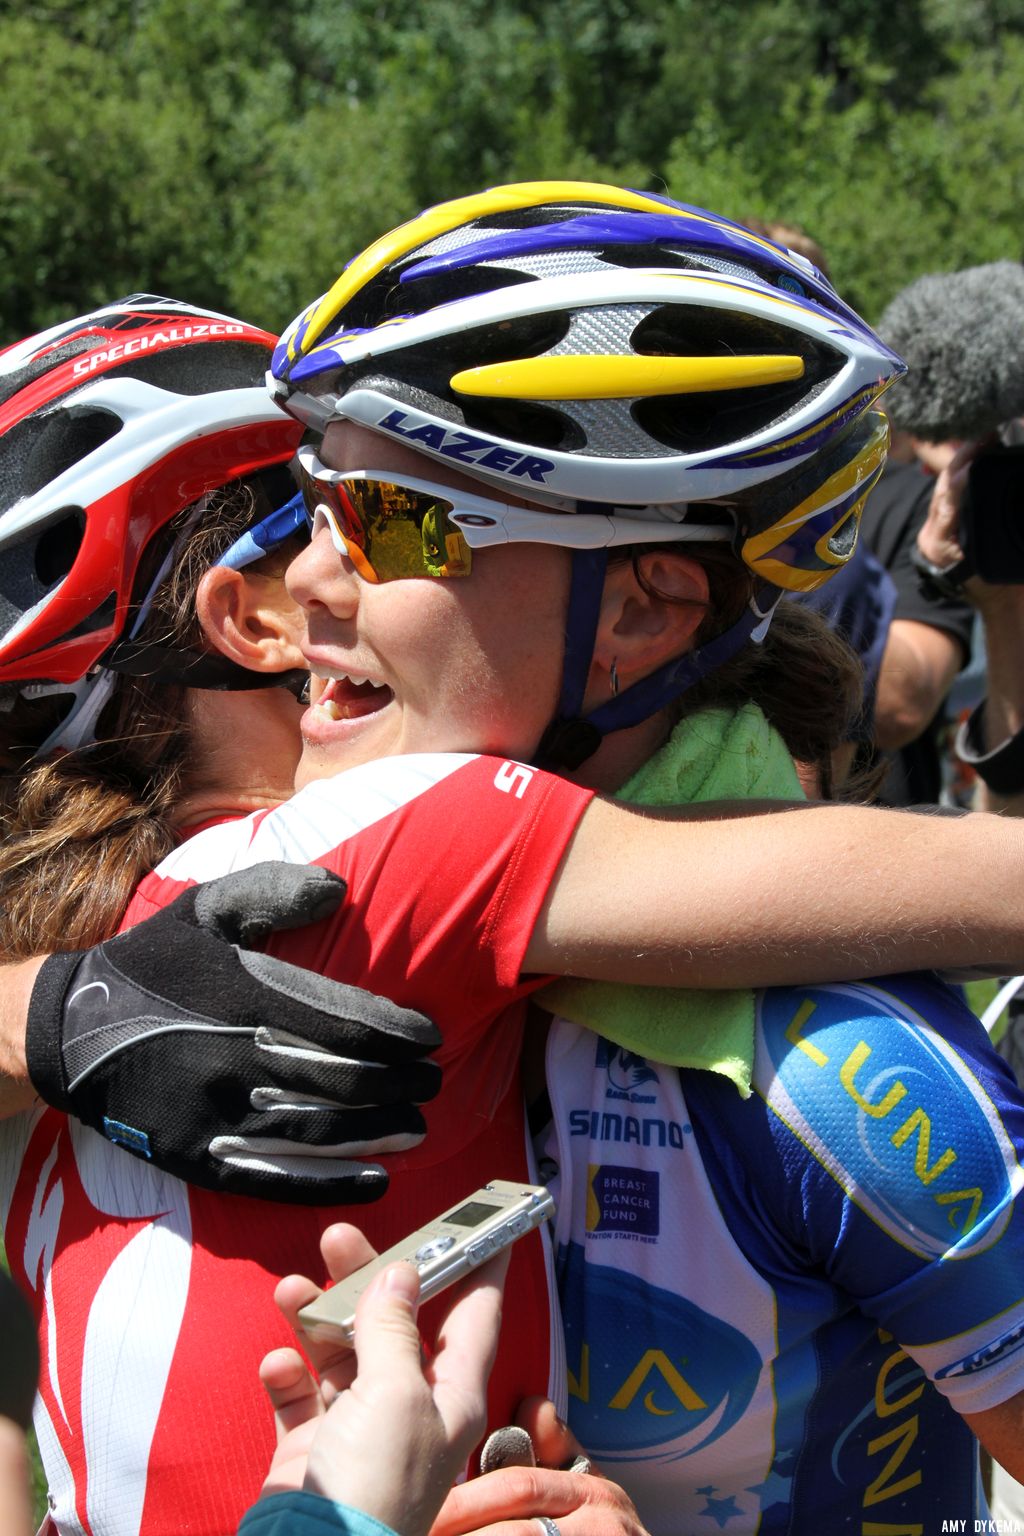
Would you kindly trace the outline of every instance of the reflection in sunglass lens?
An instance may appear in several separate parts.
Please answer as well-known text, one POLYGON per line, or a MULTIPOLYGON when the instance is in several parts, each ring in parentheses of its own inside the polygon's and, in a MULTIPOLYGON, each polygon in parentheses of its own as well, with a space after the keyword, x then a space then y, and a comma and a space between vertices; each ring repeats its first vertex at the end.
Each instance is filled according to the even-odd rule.
POLYGON ((453 504, 434 495, 390 482, 362 479, 331 482, 302 473, 302 488, 308 515, 312 516, 316 506, 327 502, 347 543, 361 551, 362 559, 380 583, 408 577, 430 576, 444 578, 469 576, 473 557, 458 527, 448 518, 453 504))
POLYGON ((386 581, 412 576, 454 577, 468 575, 471 568, 471 553, 457 527, 449 521, 450 504, 440 498, 395 483, 352 479, 341 487, 348 495, 352 509, 365 535, 364 551, 379 580, 386 581))

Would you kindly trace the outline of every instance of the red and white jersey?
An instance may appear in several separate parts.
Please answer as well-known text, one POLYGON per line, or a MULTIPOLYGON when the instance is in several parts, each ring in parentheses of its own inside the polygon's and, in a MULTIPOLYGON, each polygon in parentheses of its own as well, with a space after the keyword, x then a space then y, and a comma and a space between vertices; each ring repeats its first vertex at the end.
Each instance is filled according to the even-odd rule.
MULTIPOLYGON (((518 1072, 523 999, 544 977, 520 978, 525 950, 552 877, 591 795, 578 787, 522 765, 476 756, 434 755, 388 759, 309 786, 280 808, 209 829, 184 843, 137 889, 124 926, 142 920, 189 885, 272 858, 321 864, 344 876, 349 892, 337 914, 313 926, 274 936, 267 948, 288 960, 370 989, 431 1015, 441 1030, 442 1089, 424 1111, 429 1131, 420 1147, 385 1158, 393 1175, 389 1193, 377 1204, 347 1210, 286 1206, 189 1188, 49 1108, 0 1127, 0 1189, 9 1261, 40 1317, 43 1377, 37 1420, 54 1521, 65 1536, 228 1536, 258 1492, 272 1453, 272 1419, 256 1373, 261 1357, 291 1338, 271 1299, 276 1279, 288 1272, 320 1276, 319 1235, 332 1219, 353 1218, 378 1248, 385 1248, 492 1177, 526 1178, 532 1174, 518 1072)), ((562 1351, 547 1245, 536 1233, 515 1249, 506 1298, 503 1342, 491 1389, 491 1424, 507 1423, 523 1395, 562 1392, 562 1351)), ((154 1083, 153 1092, 174 1095, 174 1082, 154 1083)))

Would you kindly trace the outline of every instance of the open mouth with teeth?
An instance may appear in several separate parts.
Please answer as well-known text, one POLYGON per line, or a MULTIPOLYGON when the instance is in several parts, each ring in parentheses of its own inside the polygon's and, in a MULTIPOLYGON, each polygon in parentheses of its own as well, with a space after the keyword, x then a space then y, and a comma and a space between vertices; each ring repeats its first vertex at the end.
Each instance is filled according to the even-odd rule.
POLYGON ((342 677, 328 680, 313 707, 322 711, 333 721, 355 719, 374 713, 387 705, 393 697, 393 690, 385 685, 375 685, 365 678, 342 677))

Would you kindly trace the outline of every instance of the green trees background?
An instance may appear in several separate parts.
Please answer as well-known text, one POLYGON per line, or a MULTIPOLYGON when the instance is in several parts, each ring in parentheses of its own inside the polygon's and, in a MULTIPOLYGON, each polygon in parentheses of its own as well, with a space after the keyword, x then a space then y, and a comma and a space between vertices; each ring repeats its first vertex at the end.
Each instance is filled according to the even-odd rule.
POLYGON ((129 290, 159 291, 236 312, 278 330, 367 240, 428 204, 505 180, 565 176, 614 180, 667 193, 735 217, 756 216, 799 222, 824 245, 838 287, 871 318, 914 275, 1021 255, 1024 248, 1024 0, 410 0, 0 0, 0 343, 129 290))

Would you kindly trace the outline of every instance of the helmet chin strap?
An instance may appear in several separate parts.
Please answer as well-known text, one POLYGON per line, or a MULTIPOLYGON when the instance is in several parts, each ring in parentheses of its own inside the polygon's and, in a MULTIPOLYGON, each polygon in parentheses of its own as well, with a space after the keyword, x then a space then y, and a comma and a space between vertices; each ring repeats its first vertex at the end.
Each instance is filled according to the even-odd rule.
POLYGON ((564 768, 575 769, 592 756, 600 745, 603 733, 581 714, 596 641, 601 601, 608 561, 607 549, 572 551, 570 592, 566 620, 566 634, 560 699, 557 714, 545 730, 534 756, 538 766, 553 769, 564 768))
POLYGON ((293 669, 271 673, 254 672, 220 654, 194 651, 128 640, 116 643, 104 657, 104 665, 111 670, 128 676, 151 678, 160 682, 175 683, 192 688, 216 691, 251 691, 282 686, 298 696, 308 683, 308 671, 293 669))
POLYGON ((197 688, 224 691, 248 691, 281 686, 301 701, 308 687, 309 673, 300 669, 271 674, 252 673, 220 656, 185 653, 156 648, 150 652, 142 651, 132 664, 100 666, 86 677, 73 684, 25 684, 22 690, 27 698, 62 693, 70 696, 71 704, 63 719, 32 755, 32 761, 42 760, 57 750, 71 751, 94 744, 99 716, 112 695, 118 672, 133 676, 144 676, 197 688))
POLYGON ((761 587, 739 619, 726 630, 697 649, 673 658, 585 716, 581 713, 596 640, 607 561, 607 550, 573 551, 561 695, 557 715, 544 732, 534 757, 539 767, 576 770, 596 752, 606 734, 632 727, 655 714, 726 662, 750 641, 761 643, 781 593, 770 587, 761 587))

